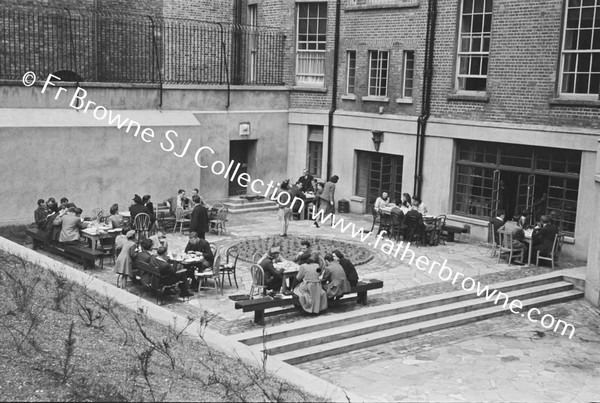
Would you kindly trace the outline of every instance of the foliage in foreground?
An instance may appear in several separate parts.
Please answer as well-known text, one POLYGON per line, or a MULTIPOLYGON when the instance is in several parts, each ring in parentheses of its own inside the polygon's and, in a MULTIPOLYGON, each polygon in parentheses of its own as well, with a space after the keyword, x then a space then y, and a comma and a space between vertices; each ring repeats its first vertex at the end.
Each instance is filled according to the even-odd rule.
MULTIPOLYGON (((118 305, 112 300, 73 283, 55 273, 0 251, 0 364, 0 400, 116 401, 315 401, 314 396, 307 396, 300 390, 273 377, 260 368, 251 366, 214 350, 204 343, 185 337, 172 326, 165 328, 148 319, 144 310, 140 308, 133 312, 118 305)), ((198 317, 187 317, 187 327, 197 321, 204 330, 212 318, 206 310, 198 317)))

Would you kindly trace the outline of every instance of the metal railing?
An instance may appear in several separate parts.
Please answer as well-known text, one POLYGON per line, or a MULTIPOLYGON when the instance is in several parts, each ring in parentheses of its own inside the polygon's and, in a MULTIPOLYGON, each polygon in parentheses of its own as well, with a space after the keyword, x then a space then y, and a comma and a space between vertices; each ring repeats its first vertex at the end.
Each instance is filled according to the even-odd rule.
POLYGON ((263 85, 283 85, 285 35, 281 32, 271 28, 163 18, 159 16, 130 16, 74 10, 48 9, 39 10, 5 9, 0 11, 0 79, 20 80, 25 71, 34 71, 39 78, 45 78, 52 73, 64 80, 86 82, 144 83, 263 85))

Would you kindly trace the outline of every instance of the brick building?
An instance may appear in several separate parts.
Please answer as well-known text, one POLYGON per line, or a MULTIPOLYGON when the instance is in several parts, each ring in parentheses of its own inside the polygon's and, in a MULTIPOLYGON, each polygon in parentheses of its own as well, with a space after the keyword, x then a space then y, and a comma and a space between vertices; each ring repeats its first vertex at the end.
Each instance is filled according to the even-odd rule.
MULTIPOLYGON (((455 0, 451 1, 341 0, 336 98, 332 98, 335 38, 335 1, 327 2, 323 84, 314 82, 309 92, 299 84, 299 63, 293 58, 291 69, 295 79, 290 97, 288 174, 292 175, 307 166, 324 180, 328 173, 340 175, 337 197, 350 200, 351 211, 368 213, 378 193, 387 189, 395 198, 404 192, 420 194, 433 214, 446 214, 450 222, 470 225, 471 237, 487 239, 487 223, 497 208, 505 209, 509 218, 527 208, 536 216, 553 212, 567 236, 565 252, 585 259, 592 229, 588 216, 595 215, 592 190, 600 116, 599 86, 600 78, 600 4, 590 1, 455 0), (424 94, 424 71, 426 59, 431 63, 430 93, 424 94), (428 56, 428 42, 433 51, 428 56), (330 121, 332 105, 336 108, 330 121), (328 147, 332 148, 327 162, 328 147)), ((294 29, 301 25, 302 8, 324 10, 326 2, 295 2, 294 29)), ((296 39, 296 53, 301 48, 302 34, 288 30, 296 39)))

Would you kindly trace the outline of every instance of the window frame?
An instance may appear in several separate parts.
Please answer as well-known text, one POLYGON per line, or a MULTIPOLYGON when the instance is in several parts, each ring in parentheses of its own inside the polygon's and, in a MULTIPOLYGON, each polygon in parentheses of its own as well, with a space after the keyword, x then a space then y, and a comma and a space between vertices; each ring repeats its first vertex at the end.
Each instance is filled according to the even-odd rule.
POLYGON ((413 100, 414 83, 415 61, 415 50, 405 50, 403 53, 403 61, 402 84, 402 99, 407 99, 413 100), (412 62, 413 66, 411 70, 411 75, 410 79, 411 83, 410 90, 410 96, 407 96, 406 92, 407 88, 407 75, 408 67, 407 69, 408 59, 408 55, 412 55, 412 62))
POLYGON ((390 50, 369 50, 369 68, 367 92, 368 97, 373 98, 384 98, 388 97, 389 76, 390 66, 390 50), (381 55, 385 54, 386 56, 385 78, 383 78, 381 72, 383 69, 381 55), (381 81, 385 79, 385 93, 381 94, 381 81), (373 69, 373 55, 376 54, 376 59, 377 65, 375 69, 373 69), (376 87, 371 86, 373 78, 376 82, 376 87), (377 71, 376 76, 372 78, 373 70, 377 71), (375 94, 372 94, 372 88, 376 89, 375 94))
POLYGON ((491 36, 493 20, 493 0, 472 0, 472 11, 469 15, 471 16, 471 27, 470 31, 463 33, 463 24, 465 17, 465 12, 464 8, 466 0, 461 0, 460 3, 458 17, 458 31, 456 49, 456 63, 454 84, 455 92, 460 93, 478 95, 486 95, 488 88, 489 65, 491 42, 491 36), (473 32, 473 17, 475 15, 475 3, 478 1, 483 1, 481 31, 473 32), (461 88, 461 79, 466 80, 470 78, 481 79, 485 79, 485 89, 474 90, 466 89, 467 86, 465 82, 464 88, 461 88), (480 58, 479 68, 481 72, 484 59, 486 64, 486 74, 475 75, 470 73, 473 58, 480 58), (484 48, 486 36, 488 41, 487 51, 481 50, 476 52, 471 49, 474 40, 480 40, 480 49, 484 48), (461 74, 461 66, 463 57, 467 57, 469 64, 467 68, 468 74, 461 74), (462 51, 463 35, 467 35, 469 42, 469 51, 462 51), (485 31, 485 19, 486 14, 490 15, 489 31, 485 31), (486 4, 490 3, 489 12, 486 11, 486 4), (480 38, 475 37, 480 35, 480 38))
POLYGON ((295 63, 295 83, 299 86, 325 87, 325 66, 327 47, 327 11, 328 3, 323 1, 317 2, 313 1, 296 2, 296 17, 295 42, 296 48, 295 63), (316 32, 311 35, 315 37, 317 41, 309 40, 310 34, 311 7, 317 7, 317 17, 316 32), (301 15, 300 11, 303 6, 307 7, 306 16, 306 32, 304 33, 306 37, 306 41, 301 41, 300 38, 301 15), (305 64, 311 64, 311 62, 322 67, 322 73, 312 73, 309 71, 300 72, 299 69, 305 64), (320 35, 319 30, 321 20, 320 7, 324 6, 325 14, 324 22, 325 26, 324 38, 323 42, 319 40, 320 35), (311 81, 301 79, 304 77, 314 77, 311 81), (315 49, 300 49, 304 47, 310 48, 314 43, 315 49), (303 53, 305 58, 301 63, 303 53), (318 49, 322 46, 322 49, 318 49))
POLYGON ((356 50, 347 50, 346 53, 346 88, 345 95, 355 95, 356 93, 356 50), (350 91, 350 82, 351 78, 353 82, 352 85, 352 91, 350 91), (354 68, 351 68, 351 59, 353 59, 354 68), (352 76, 351 74, 352 71, 352 76))
POLYGON ((600 60, 600 48, 593 50, 593 41, 590 45, 590 49, 585 50, 571 49, 564 49, 567 42, 568 22, 569 10, 577 7, 580 11, 577 30, 575 29, 578 39, 581 33, 582 9, 587 8, 593 8, 594 10, 590 29, 592 32, 591 42, 594 40, 594 32, 598 31, 597 41, 600 41, 600 3, 593 6, 585 6, 581 5, 573 7, 569 5, 569 0, 565 0, 563 11, 563 20, 561 36, 561 44, 558 71, 558 75, 556 91, 558 97, 565 99, 588 100, 595 101, 600 100, 600 81, 597 89, 597 93, 591 93, 563 92, 563 87, 565 76, 566 55, 576 55, 574 71, 573 91, 576 91, 577 85, 577 76, 581 74, 578 70, 579 54, 590 54, 590 64, 588 78, 588 84, 592 74, 600 75, 600 70, 594 72, 592 68, 594 55, 600 60))

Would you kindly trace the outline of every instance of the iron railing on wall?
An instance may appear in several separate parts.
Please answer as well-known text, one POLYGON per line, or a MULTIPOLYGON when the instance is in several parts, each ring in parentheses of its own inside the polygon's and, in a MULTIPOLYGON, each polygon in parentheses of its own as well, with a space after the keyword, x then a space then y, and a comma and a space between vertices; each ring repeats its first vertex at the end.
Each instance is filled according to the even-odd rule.
POLYGON ((5 9, 0 11, 0 79, 20 80, 25 72, 32 71, 40 78, 46 78, 50 74, 59 75, 63 80, 87 82, 198 84, 267 85, 283 85, 285 35, 276 29, 190 20, 171 19, 153 16, 128 16, 82 11, 51 9, 37 10, 5 9))

